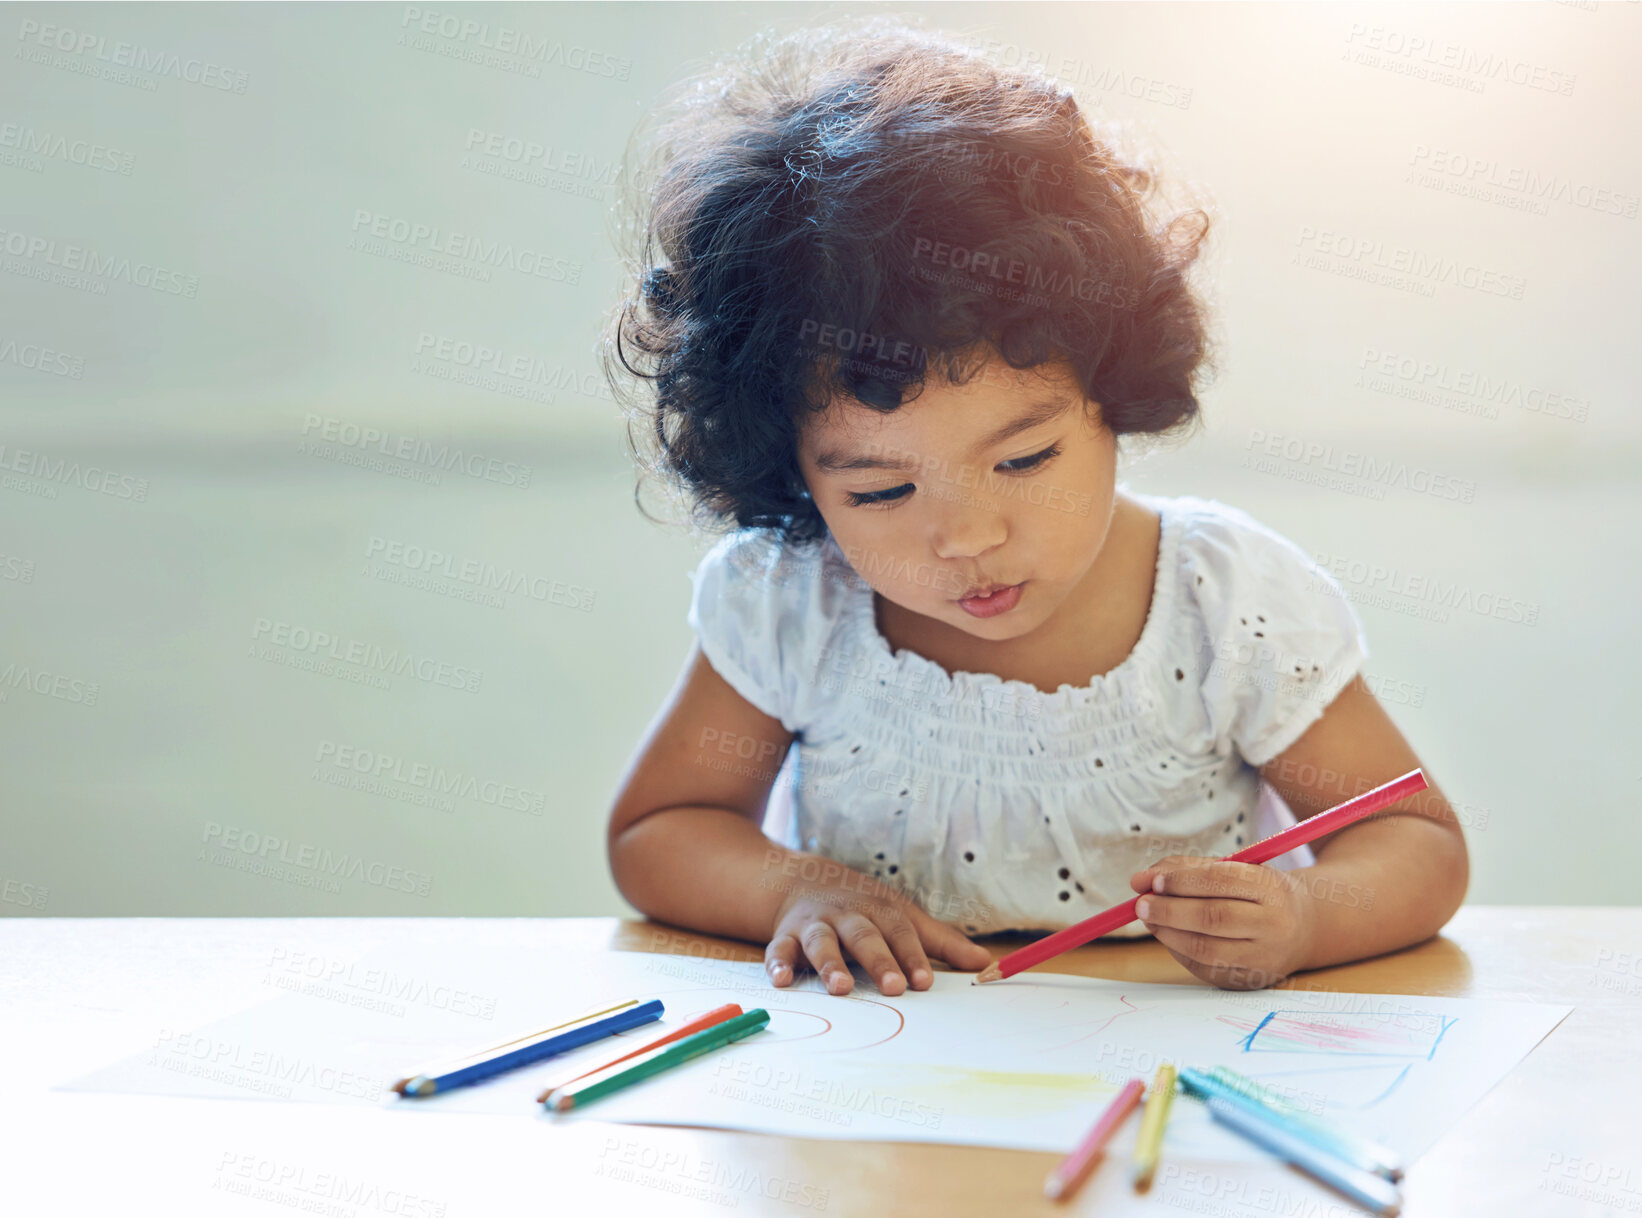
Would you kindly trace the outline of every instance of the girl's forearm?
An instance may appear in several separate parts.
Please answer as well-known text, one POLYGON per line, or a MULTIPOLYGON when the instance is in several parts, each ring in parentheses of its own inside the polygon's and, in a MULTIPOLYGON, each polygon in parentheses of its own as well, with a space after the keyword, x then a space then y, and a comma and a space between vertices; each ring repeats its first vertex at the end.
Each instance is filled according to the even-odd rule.
POLYGON ((781 863, 793 852, 776 844, 746 817, 720 807, 686 806, 656 811, 632 824, 609 842, 609 857, 615 882, 626 899, 647 916, 706 933, 752 941, 768 939, 781 899, 781 863))
POLYGON ((1315 915, 1310 954, 1301 967, 1311 969, 1352 961, 1409 946, 1437 933, 1463 901, 1468 879, 1467 851, 1457 823, 1412 814, 1384 817, 1340 831, 1318 849, 1316 865, 1290 873, 1303 883, 1315 915))

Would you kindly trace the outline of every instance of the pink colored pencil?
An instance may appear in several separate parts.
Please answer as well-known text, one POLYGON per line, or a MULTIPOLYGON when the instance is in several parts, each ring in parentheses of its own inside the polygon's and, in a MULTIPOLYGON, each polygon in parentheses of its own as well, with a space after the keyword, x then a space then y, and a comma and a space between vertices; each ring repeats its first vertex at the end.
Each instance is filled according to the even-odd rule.
MULTIPOLYGON (((1306 844, 1364 818, 1429 786, 1421 769, 1417 769, 1276 833, 1221 860, 1262 864, 1302 844, 1306 844)), ((977 976, 975 985, 997 981, 1034 966, 1136 920, 1139 896, 997 959, 977 976)))
POLYGON ((1045 1179, 1044 1194, 1051 1200, 1063 1200, 1071 1196, 1089 1174, 1116 1128, 1139 1104, 1145 1088, 1145 1082, 1139 1077, 1130 1080, 1112 1101, 1080 1144, 1045 1179))

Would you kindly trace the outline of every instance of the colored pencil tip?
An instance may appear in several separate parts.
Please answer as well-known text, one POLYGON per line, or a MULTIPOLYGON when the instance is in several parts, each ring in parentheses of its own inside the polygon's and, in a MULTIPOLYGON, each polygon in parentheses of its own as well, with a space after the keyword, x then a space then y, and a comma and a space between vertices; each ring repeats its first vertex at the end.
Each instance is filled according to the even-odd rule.
POLYGON ((1149 1169, 1137 1170, 1133 1177, 1133 1185, 1135 1192, 1144 1194, 1149 1191, 1153 1181, 1154 1170, 1149 1169))
POLYGON ((406 1086, 411 1080, 407 1078, 398 1080, 391 1085, 391 1090, 399 1094, 403 1095, 405 1091, 406 1086))
POLYGON ((563 1095, 555 1092, 546 1099, 545 1103, 555 1111, 560 1112, 569 1111, 574 1105, 574 1095, 563 1095))
POLYGON ((1003 979, 1003 974, 998 964, 994 961, 978 974, 972 985, 985 984, 1003 979))

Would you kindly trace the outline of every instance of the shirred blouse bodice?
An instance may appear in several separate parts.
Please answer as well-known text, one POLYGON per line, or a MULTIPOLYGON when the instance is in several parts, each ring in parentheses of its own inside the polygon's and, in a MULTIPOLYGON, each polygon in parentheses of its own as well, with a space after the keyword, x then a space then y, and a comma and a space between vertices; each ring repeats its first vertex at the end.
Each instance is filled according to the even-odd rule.
MULTIPOLYGON (((1129 897, 1128 876, 1168 854, 1223 855, 1294 822, 1257 770, 1302 736, 1368 658, 1361 623, 1337 582, 1293 544, 1240 510, 1211 500, 1133 495, 1162 517, 1152 600, 1140 637, 1125 660, 1081 686, 1063 684, 1053 692, 987 673, 951 672, 911 650, 894 651, 876 626, 873 593, 831 540, 795 546, 762 529, 732 533, 712 548, 695 571, 690 621, 713 668, 748 701, 796 734, 792 755, 782 772, 795 830, 788 843, 897 884, 933 914, 970 932, 1059 929, 1129 897)), ((1292 867, 1312 861, 1303 847, 1278 862, 1292 867)))

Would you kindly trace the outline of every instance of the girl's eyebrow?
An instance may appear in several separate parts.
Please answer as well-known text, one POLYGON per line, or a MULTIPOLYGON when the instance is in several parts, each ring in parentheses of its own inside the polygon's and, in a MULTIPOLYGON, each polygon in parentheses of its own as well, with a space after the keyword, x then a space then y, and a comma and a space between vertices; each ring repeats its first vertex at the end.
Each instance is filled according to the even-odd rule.
POLYGON ((1058 418, 1073 405, 1069 398, 1061 397, 1041 400, 1029 408, 1027 412, 999 429, 977 446, 976 451, 978 453, 997 446, 1016 435, 1058 418))
MULTIPOLYGON (((851 453, 845 450, 825 450, 815 458, 819 470, 826 473, 835 473, 871 469, 883 469, 909 472, 917 469, 920 463, 908 455, 893 455, 898 451, 890 448, 884 456, 871 453, 851 453)), ((1073 405, 1069 397, 1042 399, 1029 407, 1026 412, 998 429, 975 447, 976 454, 998 446, 1014 436, 1060 417, 1073 405)))

